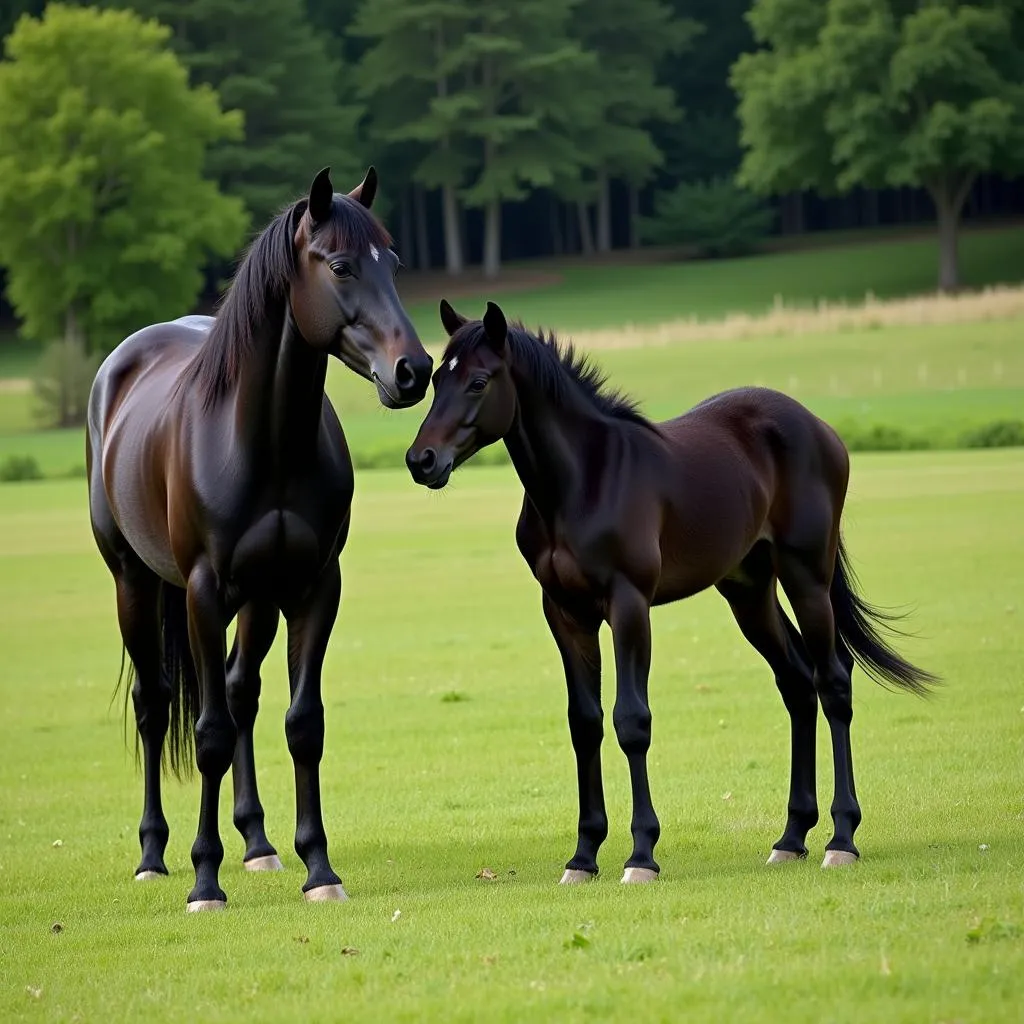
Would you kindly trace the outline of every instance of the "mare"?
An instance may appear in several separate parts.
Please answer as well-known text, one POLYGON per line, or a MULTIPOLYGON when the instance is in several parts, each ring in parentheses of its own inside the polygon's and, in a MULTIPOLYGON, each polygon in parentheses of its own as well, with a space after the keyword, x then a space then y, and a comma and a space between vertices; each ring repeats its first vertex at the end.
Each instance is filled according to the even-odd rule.
POLYGON ((394 280, 399 263, 385 230, 370 211, 378 181, 373 167, 352 193, 335 195, 327 167, 314 178, 309 194, 282 211, 251 244, 215 318, 192 316, 146 327, 121 342, 100 366, 88 404, 87 447, 90 516, 95 540, 115 582, 118 622, 130 663, 131 693, 142 750, 145 792, 140 831, 139 880, 167 875, 164 857, 169 831, 161 803, 160 772, 165 739, 170 729, 169 763, 178 775, 190 768, 192 736, 202 787, 198 832, 191 853, 196 879, 187 904, 189 910, 221 909, 227 902, 217 878, 224 851, 217 827, 220 781, 233 761, 234 822, 246 841, 245 865, 256 870, 281 867, 266 836, 253 759, 253 728, 260 692, 260 666, 272 645, 282 613, 287 623, 290 703, 284 726, 295 772, 296 806, 295 849, 308 870, 303 892, 312 901, 346 898, 328 858, 318 779, 325 735, 320 673, 341 598, 339 559, 349 528, 354 471, 341 424, 324 390, 329 355, 375 383, 381 403, 394 409, 415 404, 426 394, 432 365, 396 294, 394 280), (226 630, 238 615, 233 651, 226 656, 226 630))
POLYGON ((577 764, 579 799, 578 844, 561 881, 587 881, 597 875, 597 853, 608 832, 600 759, 603 725, 599 628, 606 621, 612 630, 616 676, 613 728, 628 763, 631 782, 633 847, 622 882, 654 881, 660 874, 653 852, 661 831, 650 793, 647 765, 652 720, 648 697, 651 644, 650 608, 714 587, 726 598, 742 634, 770 665, 791 721, 791 773, 787 822, 769 863, 806 857, 806 835, 818 820, 815 774, 815 735, 818 703, 830 728, 835 770, 832 837, 827 844, 824 867, 852 863, 860 856, 853 837, 862 817, 855 790, 850 734, 852 715, 851 671, 855 661, 880 681, 922 694, 935 678, 902 659, 879 634, 888 617, 860 598, 839 531, 850 467, 847 451, 834 431, 799 403, 776 391, 748 387, 713 396, 677 419, 653 424, 625 398, 604 388, 604 380, 583 357, 515 324, 510 330, 500 308, 489 302, 482 321, 468 321, 442 301, 441 318, 450 340, 434 379, 434 400, 406 459, 414 480, 431 488, 444 488, 454 469, 486 445, 503 439, 526 492, 516 532, 517 545, 543 589, 543 610, 563 662, 568 692, 568 723, 577 764), (780 583, 798 621, 794 627, 776 596, 780 583))

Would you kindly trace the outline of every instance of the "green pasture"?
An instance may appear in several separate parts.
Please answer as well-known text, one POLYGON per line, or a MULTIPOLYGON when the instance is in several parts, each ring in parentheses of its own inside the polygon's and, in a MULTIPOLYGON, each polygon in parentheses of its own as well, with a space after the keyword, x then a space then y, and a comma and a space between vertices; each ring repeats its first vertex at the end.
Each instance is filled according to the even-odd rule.
POLYGON ((845 532, 868 597, 885 605, 915 605, 906 654, 947 678, 941 695, 929 702, 884 691, 858 674, 854 734, 864 860, 850 871, 821 872, 832 774, 824 727, 819 731, 819 797, 824 820, 810 836, 811 860, 777 869, 762 864, 785 819, 789 724, 767 669, 740 637, 723 602, 713 593, 655 611, 653 791, 663 825, 661 882, 624 888, 617 881, 630 847, 627 772, 610 729, 604 749, 611 827, 598 882, 568 891, 555 885, 574 843, 576 794, 559 661, 543 624, 537 588, 515 550, 512 534, 521 492, 508 467, 459 472, 449 492, 425 493, 396 470, 360 474, 345 568, 345 597, 324 673, 328 739, 322 775, 332 855, 352 898, 346 905, 305 905, 298 894, 304 875, 291 847, 292 783, 282 726, 287 694, 281 637, 266 665, 256 750, 269 830, 287 866, 280 876, 249 876, 224 802, 226 914, 185 915, 199 784, 166 784, 171 878, 144 886, 133 881, 142 786, 123 743, 120 702, 110 703, 120 657, 112 588, 89 534, 80 480, 0 487, 0 1011, 0 1020, 450 1021, 1018 1021, 1024 999, 1024 929, 1022 601, 1024 451, 855 455, 845 532))

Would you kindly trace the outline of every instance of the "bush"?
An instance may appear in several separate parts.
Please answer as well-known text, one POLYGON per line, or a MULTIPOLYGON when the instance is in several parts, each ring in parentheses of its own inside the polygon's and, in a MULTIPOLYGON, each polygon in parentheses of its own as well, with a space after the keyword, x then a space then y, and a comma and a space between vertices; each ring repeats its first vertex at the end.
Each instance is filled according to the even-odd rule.
POLYGON ((38 403, 37 416, 42 426, 63 428, 80 426, 85 423, 89 391, 101 357, 88 355, 81 343, 69 340, 59 340, 48 345, 40 361, 34 382, 34 389, 38 403))
POLYGON ((694 246, 700 255, 711 257, 734 257, 753 251, 769 232, 774 220, 774 213, 758 197, 740 188, 729 179, 721 178, 706 182, 683 183, 673 190, 655 195, 655 216, 640 221, 641 238, 653 244, 694 246))
MULTIPOLYGON (((404 469, 408 444, 392 444, 366 449, 357 449, 352 452, 353 464, 357 470, 384 469, 404 469)), ((504 444, 498 443, 479 451, 466 465, 487 466, 504 465, 510 461, 504 444)))
POLYGON ((0 482, 16 482, 37 480, 41 479, 43 475, 36 459, 31 456, 10 455, 0 465, 0 482))
POLYGON ((1024 446, 1024 421, 1018 420, 998 420, 964 432, 960 439, 960 446, 966 448, 991 448, 1024 446))
POLYGON ((878 424, 868 426, 846 425, 836 428, 850 452, 872 452, 922 450, 942 446, 934 443, 932 439, 912 434, 901 428, 878 424))

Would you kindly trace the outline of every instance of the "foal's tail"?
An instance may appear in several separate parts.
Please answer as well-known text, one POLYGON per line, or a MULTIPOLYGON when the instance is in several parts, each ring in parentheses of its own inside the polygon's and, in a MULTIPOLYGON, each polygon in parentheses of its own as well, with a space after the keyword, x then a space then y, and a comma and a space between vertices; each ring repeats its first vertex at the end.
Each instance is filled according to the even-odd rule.
MULTIPOLYGON (((200 708, 200 691, 198 678, 189 643, 185 590, 162 582, 159 599, 161 675, 159 686, 165 698, 169 696, 169 729, 164 748, 164 764, 180 781, 191 777, 193 770, 193 732, 200 708)), ((118 688, 126 678, 125 697, 125 716, 136 670, 126 655, 123 647, 118 688)), ((136 761, 139 757, 139 736, 136 731, 136 761)))
POLYGON ((908 662, 884 639, 882 633, 904 635, 892 624, 905 616, 884 611, 866 602, 858 593, 858 584, 842 539, 840 539, 830 594, 837 631, 863 670, 880 684, 898 687, 922 696, 928 695, 932 687, 940 682, 939 677, 908 662))

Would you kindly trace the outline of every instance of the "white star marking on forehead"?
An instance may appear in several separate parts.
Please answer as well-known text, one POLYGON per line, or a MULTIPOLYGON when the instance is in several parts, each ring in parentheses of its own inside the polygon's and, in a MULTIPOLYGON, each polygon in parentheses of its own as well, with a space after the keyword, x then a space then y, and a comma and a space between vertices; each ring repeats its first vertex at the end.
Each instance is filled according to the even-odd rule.
POLYGON ((371 244, 369 248, 370 253, 375 262, 379 262, 380 255, 379 251, 375 245, 371 244))
POLYGON ((449 360, 448 367, 450 371, 454 371, 458 363, 458 357, 456 356, 449 360))

